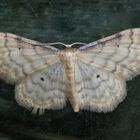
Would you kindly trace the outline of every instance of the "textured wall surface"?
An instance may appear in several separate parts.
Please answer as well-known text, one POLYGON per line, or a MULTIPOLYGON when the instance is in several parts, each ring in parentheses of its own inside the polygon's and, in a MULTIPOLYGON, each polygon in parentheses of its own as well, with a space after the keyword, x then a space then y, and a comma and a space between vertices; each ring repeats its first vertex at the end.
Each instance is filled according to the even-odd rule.
MULTIPOLYGON (((140 27, 140 0, 134 0, 79 0, 75 1, 71 0, 0 0, 0 32, 9 32, 42 42, 55 42, 60 41, 66 43, 71 43, 76 41, 85 42, 91 42, 101 38, 115 33, 125 29, 131 28, 140 27)), ((65 135, 70 136, 69 139, 74 140, 75 139, 70 137, 75 137, 86 140, 140 140, 140 75, 138 77, 127 83, 127 91, 128 95, 126 99, 112 112, 104 114, 105 113, 98 113, 87 111, 81 111, 78 113, 74 113, 69 105, 65 109, 58 111, 47 111, 43 116, 33 115, 30 112, 23 108, 18 106, 14 98, 14 87, 1 80, 0 83, 0 139, 14 140, 37 139, 37 140, 44 139, 68 139, 60 135, 65 135), (52 133, 51 137, 48 133, 52 133)))

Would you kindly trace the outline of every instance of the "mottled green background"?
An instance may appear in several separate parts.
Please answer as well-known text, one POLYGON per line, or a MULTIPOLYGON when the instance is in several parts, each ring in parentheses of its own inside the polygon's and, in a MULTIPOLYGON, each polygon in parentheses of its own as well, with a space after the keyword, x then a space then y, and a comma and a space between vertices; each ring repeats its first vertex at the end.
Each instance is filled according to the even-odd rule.
MULTIPOLYGON (((85 42, 90 42, 98 39, 102 37, 107 36, 125 29, 131 28, 140 27, 140 0, 79 0, 75 1, 71 0, 0 0, 0 32, 9 32, 13 33, 42 42, 53 42, 60 41, 66 43, 71 43, 76 41, 85 42)), ((18 106, 14 99, 14 86, 7 84, 3 81, 0 81, 0 140, 51 140, 75 140, 71 137, 78 137, 74 139, 93 140, 140 140, 140 76, 139 76, 131 81, 127 82, 127 87, 128 95, 124 102, 121 103, 113 112, 105 114, 101 113, 96 113, 88 111, 81 111, 78 113, 74 113, 69 105, 64 110, 56 111, 47 111, 43 116, 33 115, 30 112, 23 108, 18 106)))

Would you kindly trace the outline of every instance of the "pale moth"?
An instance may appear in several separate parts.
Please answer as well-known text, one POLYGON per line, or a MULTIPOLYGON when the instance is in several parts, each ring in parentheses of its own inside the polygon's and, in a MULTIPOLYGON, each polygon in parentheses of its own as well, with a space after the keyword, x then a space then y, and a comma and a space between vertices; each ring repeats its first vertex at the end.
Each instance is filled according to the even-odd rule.
POLYGON ((129 29, 113 35, 88 44, 76 43, 68 45, 62 43, 66 49, 60 50, 53 46, 51 46, 58 43, 48 43, 44 44, 36 41, 30 40, 13 34, 7 33, 0 33, 0 78, 4 79, 5 81, 15 85, 15 98, 18 104, 28 109, 32 108, 32 112, 41 114, 44 113, 45 109, 61 109, 65 106, 68 99, 74 111, 77 112, 81 109, 84 109, 99 112, 106 112, 111 111, 125 98, 126 94, 126 81, 131 79, 136 75, 140 74, 140 28, 135 29, 129 29), (77 44, 81 44, 81 47, 77 48, 71 47, 77 44))

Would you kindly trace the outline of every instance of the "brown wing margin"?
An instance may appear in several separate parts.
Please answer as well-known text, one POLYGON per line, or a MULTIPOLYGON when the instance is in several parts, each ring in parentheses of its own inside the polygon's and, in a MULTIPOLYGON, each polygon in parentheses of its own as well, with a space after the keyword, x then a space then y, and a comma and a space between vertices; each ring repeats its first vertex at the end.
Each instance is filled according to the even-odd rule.
POLYGON ((98 40, 94 42, 88 43, 88 44, 83 46, 78 49, 78 50, 82 51, 92 48, 97 47, 99 45, 103 45, 109 42, 109 41, 113 41, 112 40, 121 38, 123 35, 129 31, 130 31, 134 32, 132 31, 138 29, 140 30, 140 28, 134 28, 132 29, 128 29, 117 33, 112 35, 98 40))
POLYGON ((7 38, 10 38, 16 40, 18 42, 20 42, 24 44, 31 45, 33 47, 34 47, 38 46, 39 48, 39 46, 43 48, 47 49, 54 52, 58 52, 60 50, 52 46, 48 45, 46 44, 48 43, 41 43, 37 41, 25 38, 26 37, 21 37, 21 36, 10 33, 8 33, 0 32, 0 37, 4 37, 6 41, 7 38))

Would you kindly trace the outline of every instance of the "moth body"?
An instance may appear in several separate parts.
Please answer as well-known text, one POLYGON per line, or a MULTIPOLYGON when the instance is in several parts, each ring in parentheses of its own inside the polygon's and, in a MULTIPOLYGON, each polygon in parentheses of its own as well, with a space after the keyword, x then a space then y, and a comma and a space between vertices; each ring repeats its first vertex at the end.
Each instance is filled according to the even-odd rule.
POLYGON ((69 100, 71 104, 74 111, 74 112, 78 112, 79 110, 79 105, 77 93, 76 84, 75 78, 75 74, 76 70, 75 72, 76 57, 77 51, 78 53, 77 49, 73 48, 69 48, 67 47, 60 53, 59 57, 60 55, 60 60, 62 63, 63 64, 66 78, 67 88, 68 89, 67 93, 66 93, 69 100))
POLYGON ((91 43, 86 44, 84 43, 76 42, 68 45, 60 42, 54 43, 41 43, 9 33, 0 33, 0 77, 11 84, 15 84, 15 98, 18 104, 26 108, 32 108, 32 112, 35 113, 43 114, 46 109, 63 109, 66 105, 66 101, 69 100, 71 104, 74 111, 77 112, 81 109, 89 110, 99 112, 107 112, 111 111, 118 106, 119 103, 123 101, 126 96, 126 81, 130 80, 135 76, 140 74, 140 27, 135 29, 129 29, 91 43), (56 44, 60 44, 65 46, 65 50, 60 50, 52 45, 56 44), (81 45, 78 49, 71 47, 77 44, 81 45))

